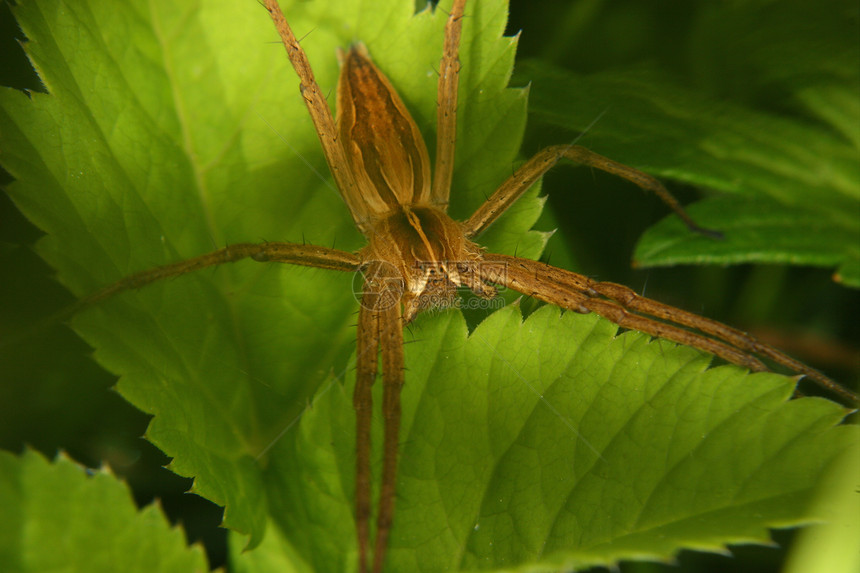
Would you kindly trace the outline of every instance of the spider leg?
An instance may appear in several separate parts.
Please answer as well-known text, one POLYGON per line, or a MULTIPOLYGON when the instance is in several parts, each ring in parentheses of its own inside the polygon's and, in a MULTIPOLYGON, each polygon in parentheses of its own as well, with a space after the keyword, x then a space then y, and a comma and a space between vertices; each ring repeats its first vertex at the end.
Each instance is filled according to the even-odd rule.
MULTIPOLYGON (((305 53, 290 27, 281 10, 277 0, 264 0, 264 5, 273 21, 293 67, 300 80, 300 90, 316 130, 329 167, 340 193, 353 215, 360 212, 358 206, 351 203, 352 198, 356 197, 356 182, 346 157, 345 151, 338 137, 334 119, 325 97, 315 79, 312 69, 305 53)), ((363 222, 356 220, 356 223, 363 232, 363 222)))
POLYGON ((641 188, 652 192, 677 214, 692 231, 716 238, 723 236, 719 232, 702 228, 696 224, 670 192, 655 178, 645 173, 602 156, 578 145, 554 145, 541 150, 514 172, 464 224, 464 230, 467 237, 471 238, 480 234, 485 230, 543 175, 563 158, 616 175, 633 183, 641 188))
POLYGON ((157 281, 182 275, 206 268, 249 258, 261 262, 279 262, 342 271, 356 271, 360 265, 360 260, 357 255, 343 251, 319 246, 280 242, 254 244, 242 243, 228 246, 206 254, 131 274, 79 300, 46 319, 34 328, 36 332, 42 327, 60 322, 84 310, 125 291, 137 289, 157 281))
POLYGON ((761 356, 809 378, 821 386, 848 400, 857 401, 858 396, 820 372, 761 342, 747 333, 710 319, 640 296, 628 287, 614 283, 602 282, 593 282, 591 288, 599 294, 615 301, 626 309, 646 314, 696 329, 708 335, 714 336, 745 352, 761 356))
POLYGON ((391 274, 390 266, 376 262, 363 269, 365 280, 359 315, 357 347, 357 376, 353 402, 356 413, 356 523, 359 548, 359 572, 367 572, 367 556, 370 543, 371 493, 371 452, 372 386, 377 376, 380 348, 382 356, 383 388, 382 412, 385 419, 382 480, 377 517, 377 527, 373 565, 373 572, 381 571, 393 516, 395 493, 399 429, 401 413, 400 395, 404 380, 404 364, 401 297, 402 285, 398 277, 391 274))
POLYGON ((384 441, 383 472, 377 518, 377 535, 375 543, 373 573, 381 573, 393 517, 396 486, 396 477, 401 411, 400 397, 404 379, 403 329, 401 303, 398 301, 380 313, 379 322, 383 372, 383 391, 384 441))
POLYGON ((379 323, 380 314, 372 309, 374 295, 366 287, 359 313, 356 354, 357 358, 356 372, 356 382, 353 399, 353 404, 356 414, 356 523, 359 552, 359 573, 367 573, 367 554, 370 542, 371 494, 371 471, 370 464, 371 442, 372 398, 371 390, 377 375, 380 338, 379 323))
POLYGON ((454 164, 456 133, 456 121, 460 64, 458 56, 464 9, 466 0, 455 0, 446 24, 443 55, 441 59, 437 92, 437 130, 436 155, 431 194, 432 203, 439 206, 448 205, 454 164))
POLYGON ((593 312, 610 320, 622 327, 636 330, 705 351, 734 364, 756 371, 769 370, 755 355, 766 358, 794 372, 808 377, 821 386, 850 401, 858 401, 858 396, 818 371, 760 342, 748 334, 713 320, 702 317, 638 295, 629 288, 612 283, 594 281, 584 276, 538 262, 505 255, 487 253, 479 269, 481 276, 548 303, 579 312, 593 312))

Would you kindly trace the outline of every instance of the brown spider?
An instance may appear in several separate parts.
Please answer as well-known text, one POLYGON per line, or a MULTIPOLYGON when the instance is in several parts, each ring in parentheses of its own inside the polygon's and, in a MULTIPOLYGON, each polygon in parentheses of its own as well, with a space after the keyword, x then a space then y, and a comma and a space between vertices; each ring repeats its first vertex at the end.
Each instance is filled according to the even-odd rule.
POLYGON ((421 311, 456 296, 456 287, 467 287, 482 298, 494 297, 497 284, 571 311, 598 314, 622 326, 703 350, 756 372, 768 369, 756 355, 808 377, 847 398, 857 399, 826 376, 731 327, 637 295, 625 286, 592 280, 582 275, 523 258, 486 252, 473 241, 560 160, 565 159, 617 175, 657 194, 695 232, 710 233, 696 226, 666 189, 655 178, 572 144, 545 148, 521 166, 465 222, 454 221, 447 213, 454 161, 459 69, 458 48, 466 0, 455 0, 446 25, 444 49, 439 71, 436 156, 432 176, 428 151, 417 126, 389 81, 374 65, 364 47, 358 44, 341 55, 341 73, 337 93, 337 122, 332 115, 325 94, 319 89, 305 54, 275 0, 264 0, 301 82, 301 91, 322 145, 330 170, 359 230, 366 236, 368 245, 356 253, 318 246, 280 242, 236 244, 201 256, 133 274, 80 301, 69 312, 77 312, 118 293, 211 266, 249 258, 262 262, 278 262, 351 272, 360 271, 365 276, 358 322, 356 381, 354 404, 356 412, 356 516, 360 571, 381 571, 394 512, 401 388, 404 380, 403 327, 421 311), (375 540, 371 541, 371 388, 378 375, 380 353, 382 362, 384 430, 384 455, 375 540))

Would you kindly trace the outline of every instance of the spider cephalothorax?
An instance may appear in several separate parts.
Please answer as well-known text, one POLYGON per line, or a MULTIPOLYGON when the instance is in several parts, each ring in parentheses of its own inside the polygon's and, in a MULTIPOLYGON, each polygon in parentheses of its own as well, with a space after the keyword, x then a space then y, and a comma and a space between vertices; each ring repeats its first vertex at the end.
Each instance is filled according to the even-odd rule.
POLYGON ((388 276, 401 286, 404 321, 410 322, 419 311, 430 307, 447 306, 456 295, 456 287, 467 287, 480 296, 487 298, 495 296, 496 290, 480 278, 476 270, 482 258, 482 251, 478 245, 465 237, 461 226, 440 209, 431 206, 417 207, 402 206, 374 225, 368 235, 369 245, 360 253, 365 261, 381 261, 387 264, 374 266, 374 271, 388 276), (389 271, 382 271, 385 266, 389 271))

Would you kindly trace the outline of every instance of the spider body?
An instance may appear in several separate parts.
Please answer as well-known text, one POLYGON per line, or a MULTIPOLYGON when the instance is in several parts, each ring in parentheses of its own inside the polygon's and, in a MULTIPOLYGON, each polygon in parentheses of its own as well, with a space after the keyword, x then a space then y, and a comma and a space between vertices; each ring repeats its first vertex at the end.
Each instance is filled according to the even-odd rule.
POLYGON ((337 134, 348 162, 347 177, 353 179, 355 192, 343 193, 358 227, 364 232, 369 244, 359 255, 371 279, 370 289, 384 291, 382 305, 403 304, 403 322, 409 322, 423 309, 435 306, 446 306, 456 297, 456 287, 465 286, 481 296, 489 298, 495 295, 495 289, 478 277, 474 269, 481 259, 481 248, 465 236, 464 228, 445 213, 447 195, 432 194, 429 154, 420 131, 391 83, 372 62, 363 44, 356 44, 348 52, 340 54, 341 69, 337 95, 337 134))
POLYGON ((478 277, 476 270, 482 259, 482 251, 478 245, 465 237, 461 224, 455 221, 442 210, 432 206, 420 207, 404 206, 374 225, 368 237, 369 245, 361 251, 361 258, 373 267, 372 276, 388 278, 404 307, 403 321, 410 322, 421 310, 436 306, 448 306, 457 295, 456 288, 464 285, 483 298, 493 298, 497 290, 478 277))

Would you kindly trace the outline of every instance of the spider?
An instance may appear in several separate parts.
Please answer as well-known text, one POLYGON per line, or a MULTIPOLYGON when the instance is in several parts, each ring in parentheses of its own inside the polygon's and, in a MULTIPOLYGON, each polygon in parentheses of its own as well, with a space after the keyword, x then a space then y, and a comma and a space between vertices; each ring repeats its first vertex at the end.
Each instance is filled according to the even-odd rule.
POLYGON ((364 277, 358 323, 355 405, 356 415, 356 516, 360 571, 382 569, 394 512, 401 388, 404 380, 403 327, 420 312, 455 297, 456 287, 466 287, 480 297, 491 298, 499 285, 574 312, 597 313, 622 326, 704 350, 755 372, 767 369, 755 354, 817 381, 848 398, 855 398, 822 374, 732 328, 640 296, 625 286, 602 282, 524 258, 489 253, 473 242, 547 171, 563 159, 613 173, 657 194, 695 232, 714 234, 698 227, 656 179, 575 145, 560 145, 545 149, 523 164, 466 221, 456 222, 446 214, 453 172, 459 72, 458 45, 467 0, 455 0, 446 24, 444 53, 439 68, 437 134, 435 164, 432 170, 425 142, 397 93, 360 44, 343 53, 335 120, 299 43, 275 0, 264 0, 301 82, 301 91, 317 131, 334 180, 356 224, 367 239, 367 246, 357 252, 304 244, 276 242, 235 244, 207 254, 131 275, 84 299, 68 312, 72 314, 121 292, 215 265, 249 258, 261 262, 278 262, 349 272, 361 271, 364 277), (380 354, 385 424, 381 486, 376 514, 375 540, 372 533, 371 472, 371 388, 378 374, 380 354))

